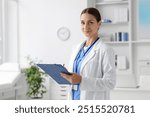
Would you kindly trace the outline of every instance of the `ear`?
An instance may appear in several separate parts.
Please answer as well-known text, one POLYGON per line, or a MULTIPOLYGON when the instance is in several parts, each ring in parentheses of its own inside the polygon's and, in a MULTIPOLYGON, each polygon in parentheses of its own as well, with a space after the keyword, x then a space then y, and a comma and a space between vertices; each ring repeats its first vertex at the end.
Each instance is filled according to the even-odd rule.
POLYGON ((98 22, 99 27, 98 30, 99 30, 101 25, 101 21, 98 22))
POLYGON ((100 28, 101 25, 101 21, 98 22, 100 28))

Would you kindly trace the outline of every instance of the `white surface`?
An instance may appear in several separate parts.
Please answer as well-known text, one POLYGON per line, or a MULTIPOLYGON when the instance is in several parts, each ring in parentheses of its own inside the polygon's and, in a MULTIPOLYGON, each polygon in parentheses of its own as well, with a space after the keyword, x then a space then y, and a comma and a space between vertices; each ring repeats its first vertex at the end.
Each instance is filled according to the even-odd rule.
MULTIPOLYGON (((129 19, 128 23, 123 23, 111 25, 102 25, 99 32, 101 33, 99 34, 110 34, 114 35, 117 32, 128 32, 129 38, 129 42, 128 40, 125 44, 124 41, 120 41, 120 43, 116 43, 115 41, 109 41, 111 42, 106 44, 108 44, 114 49, 115 53, 118 57, 117 66, 119 74, 123 72, 126 76, 126 73, 128 76, 128 72, 131 73, 132 73, 133 68, 132 70, 133 61, 132 60, 133 56, 131 55, 132 53, 132 48, 130 42, 131 39, 132 41, 132 16, 131 18, 132 12, 132 7, 131 9, 132 4, 131 0, 128 0, 130 1, 126 4, 125 5, 123 1, 119 3, 121 4, 113 4, 113 2, 109 2, 111 3, 111 5, 107 5, 107 4, 102 6, 100 5, 96 5, 96 8, 99 9, 100 12, 103 17, 103 19, 109 19, 113 20, 114 18, 114 9, 118 9, 122 8, 121 11, 120 10, 118 11, 122 13, 118 13, 121 14, 123 13, 122 9, 125 9, 125 12, 128 8, 129 15, 129 19), (125 58, 123 58, 123 56, 127 57, 125 58), (119 56, 122 57, 122 58, 119 58, 119 56)), ((120 16, 119 17, 118 15, 117 20, 119 20, 120 16)), ((95 5, 98 1, 95 0, 95 5)))
POLYGON ((150 76, 141 76, 140 79, 140 84, 139 85, 141 89, 145 89, 150 90, 150 76))
POLYGON ((5 88, 7 88, 13 86, 16 81, 18 78, 20 74, 19 68, 17 63, 2 63, 4 64, 0 65, 0 89, 5 88))
POLYGON ((134 74, 119 74, 121 75, 117 75, 116 80, 116 87, 118 88, 122 87, 123 88, 128 88, 126 87, 131 88, 132 87, 133 88, 137 87, 136 79, 134 74))
POLYGON ((111 90, 110 99, 113 100, 150 100, 150 90, 113 90, 112 92, 111 90))
POLYGON ((150 58, 146 58, 148 59, 144 58, 146 59, 140 60, 138 62, 139 74, 140 76, 149 75, 150 77, 150 58))
POLYGON ((2 28, 1 26, 2 30, 1 33, 3 41, 3 54, 2 59, 3 57, 3 62, 17 62, 19 58, 18 57, 18 39, 17 41, 18 32, 17 27, 18 29, 17 22, 18 24, 17 17, 17 2, 14 2, 14 0, 1 0, 2 2, 2 28))
MULTIPOLYGON (((125 84, 126 84, 126 87, 118 88, 117 87, 113 90, 112 90, 110 94, 110 98, 113 100, 150 100, 150 76, 142 76, 140 82, 140 86, 139 88, 131 87, 129 89, 129 83, 125 83, 124 83, 125 79, 123 81, 122 79, 122 84, 119 85, 121 86, 125 86, 125 84)), ((129 78, 132 78, 130 77, 128 78, 127 76, 126 79, 127 77, 126 82, 130 82, 129 78)))
POLYGON ((19 77, 20 73, 18 72, 0 72, 0 89, 12 87, 15 83, 19 77))
POLYGON ((149 91, 150 93, 150 89, 145 89, 141 87, 139 88, 116 88, 111 91, 129 91, 138 92, 136 91, 140 92, 143 91, 141 92, 149 91))
POLYGON ((127 69, 126 56, 117 56, 117 69, 122 70, 126 70, 127 69))
POLYGON ((67 66, 71 51, 72 47, 72 45, 76 44, 84 40, 80 28, 80 14, 83 9, 87 7, 87 0, 23 0, 19 1, 19 21, 20 25, 19 30, 20 34, 19 40, 20 38, 20 55, 21 63, 27 62, 26 61, 25 56, 29 55, 33 58, 37 58, 36 57, 46 63, 59 63, 64 64, 67 66), (58 39, 57 34, 57 30, 63 26, 68 27, 71 33, 69 40, 65 41, 65 42, 58 39))
POLYGON ((102 0, 105 1, 125 1, 123 0, 102 0))
MULTIPOLYGON (((100 33, 103 34, 109 34, 107 35, 117 32, 128 32, 129 36, 129 41, 127 41, 127 43, 122 42, 118 43, 112 43, 114 42, 106 43, 113 47, 113 48, 118 56, 126 56, 126 67, 123 67, 128 69, 123 70, 118 70, 117 68, 117 87, 136 87, 137 83, 138 80, 140 75, 139 71, 143 72, 142 75, 145 74, 150 74, 150 67, 147 66, 149 65, 142 67, 139 68, 142 70, 137 70, 139 69, 138 62, 140 58, 150 58, 150 54, 147 53, 147 50, 150 50, 150 43, 145 41, 143 42, 139 40, 141 40, 138 36, 138 30, 137 32, 138 25, 137 27, 138 15, 138 8, 137 10, 138 5, 137 4, 138 0, 133 0, 123 1, 118 4, 113 4, 113 2, 105 2, 105 4, 103 4, 105 0, 96 0, 92 0, 95 1, 95 5, 100 11, 103 18, 109 19, 113 19, 113 15, 114 8, 126 8, 128 9, 129 21, 128 23, 115 24, 107 25, 102 25, 102 27, 100 29, 100 33), (118 75, 120 74, 124 73, 123 74, 125 75, 118 75), (101 3, 104 5, 99 4, 97 3, 101 3), (133 74, 133 76, 131 75, 129 74, 133 74), (125 4, 123 3, 126 2, 125 4), (137 40, 137 44, 136 42, 137 40)), ((124 64, 120 64, 122 69, 122 65, 124 64)))
POLYGON ((17 71, 19 72, 19 64, 17 63, 4 63, 0 65, 0 72, 9 72, 10 70, 10 72, 14 71, 18 72, 17 71))

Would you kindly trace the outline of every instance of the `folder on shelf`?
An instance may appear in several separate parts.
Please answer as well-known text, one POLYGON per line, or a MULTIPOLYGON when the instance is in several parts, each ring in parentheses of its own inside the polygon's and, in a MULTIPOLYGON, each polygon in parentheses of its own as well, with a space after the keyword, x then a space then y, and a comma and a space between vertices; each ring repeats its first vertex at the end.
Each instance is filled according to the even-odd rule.
POLYGON ((39 66, 44 72, 50 76, 51 76, 51 78, 55 80, 58 84, 70 84, 70 82, 63 78, 60 74, 61 73, 65 73, 69 75, 70 75, 72 74, 68 72, 67 69, 60 64, 37 64, 37 66, 39 66))

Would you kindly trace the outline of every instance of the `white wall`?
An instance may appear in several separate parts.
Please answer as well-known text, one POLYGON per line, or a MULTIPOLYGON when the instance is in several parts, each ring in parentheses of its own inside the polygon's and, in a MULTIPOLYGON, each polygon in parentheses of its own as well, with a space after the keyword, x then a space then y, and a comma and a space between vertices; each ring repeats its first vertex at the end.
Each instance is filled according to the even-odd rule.
POLYGON ((5 15, 5 33, 4 31, 5 35, 5 56, 4 60, 5 58, 4 62, 18 62, 17 54, 18 50, 17 43, 18 45, 17 40, 17 2, 10 0, 6 0, 8 1, 4 1, 6 2, 5 7, 6 14, 5 15))
POLYGON ((25 60, 25 56, 30 55, 34 58, 36 57, 41 60, 42 60, 46 63, 63 63, 67 64, 68 62, 69 56, 71 53, 71 49, 73 45, 78 43, 82 41, 83 40, 83 36, 80 29, 80 13, 87 5, 87 4, 86 0, 19 0, 19 21, 20 27, 19 25, 20 53, 20 59, 22 64, 25 60), (61 26, 65 26, 69 28, 71 32, 71 36, 69 40, 67 41, 60 41, 57 37, 57 31, 61 26))
POLYGON ((18 54, 17 51, 18 47, 17 49, 17 43, 18 45, 17 40, 17 3, 15 1, 9 0, 1 0, 0 3, 0 35, 1 40, 0 45, 1 43, 0 52, 1 56, 0 54, 2 61, 1 59, 2 64, 4 62, 16 62, 18 61, 17 54, 18 54))

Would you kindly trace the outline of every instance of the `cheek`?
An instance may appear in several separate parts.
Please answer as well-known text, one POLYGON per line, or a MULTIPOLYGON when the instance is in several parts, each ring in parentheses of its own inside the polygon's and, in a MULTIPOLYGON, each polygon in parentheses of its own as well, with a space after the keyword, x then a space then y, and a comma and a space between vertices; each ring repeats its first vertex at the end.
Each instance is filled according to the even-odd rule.
POLYGON ((81 27, 81 31, 84 31, 84 27, 82 25, 81 27))
POLYGON ((97 26, 93 27, 94 32, 98 31, 99 27, 100 26, 97 26))

